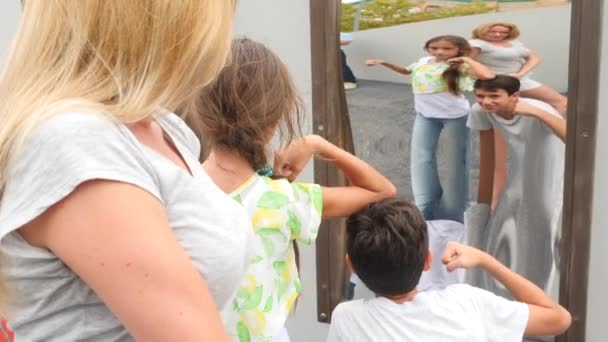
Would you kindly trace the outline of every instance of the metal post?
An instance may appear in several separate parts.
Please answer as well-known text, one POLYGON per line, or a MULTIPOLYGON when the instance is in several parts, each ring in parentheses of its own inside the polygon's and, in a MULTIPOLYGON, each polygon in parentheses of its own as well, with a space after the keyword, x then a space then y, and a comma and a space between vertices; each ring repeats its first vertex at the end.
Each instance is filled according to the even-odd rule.
POLYGON ((363 2, 364 1, 360 1, 358 5, 358 6, 354 21, 354 26, 353 31, 359 31, 360 25, 360 17, 362 12, 363 2))

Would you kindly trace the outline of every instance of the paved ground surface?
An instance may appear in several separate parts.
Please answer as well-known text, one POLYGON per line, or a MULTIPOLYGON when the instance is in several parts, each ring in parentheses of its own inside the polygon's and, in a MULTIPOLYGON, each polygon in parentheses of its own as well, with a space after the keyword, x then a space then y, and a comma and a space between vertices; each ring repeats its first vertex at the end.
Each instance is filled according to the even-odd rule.
MULTIPOLYGON (((409 163, 411 133, 415 116, 412 91, 409 85, 373 81, 359 80, 359 88, 346 92, 355 148, 357 156, 367 161, 393 182, 398 189, 399 196, 409 199, 413 199, 411 187, 409 163)), ((471 194, 476 194, 478 175, 478 135, 473 132, 471 148, 471 194)), ((441 138, 438 150, 438 163, 440 178, 447 169, 444 160, 445 143, 441 138)))

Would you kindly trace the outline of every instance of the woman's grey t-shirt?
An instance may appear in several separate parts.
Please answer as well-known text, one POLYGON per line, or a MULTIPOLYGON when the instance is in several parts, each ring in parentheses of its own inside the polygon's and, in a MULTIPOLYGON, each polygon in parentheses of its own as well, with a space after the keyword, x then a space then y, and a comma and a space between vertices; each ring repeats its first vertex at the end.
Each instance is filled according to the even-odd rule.
POLYGON ((112 122, 100 115, 77 113, 63 113, 52 117, 38 126, 28 137, 9 171, 8 179, 0 206, 0 251, 3 257, 2 270, 13 292, 8 300, 9 328, 14 331, 16 341, 132 341, 127 331, 93 291, 67 266, 49 251, 31 246, 16 232, 19 228, 71 193, 80 184, 88 180, 102 179, 129 183, 144 189, 163 203, 171 227, 177 240, 206 280, 217 307, 222 309, 237 289, 248 263, 250 254, 251 224, 243 209, 219 189, 203 171, 198 161, 200 145, 198 139, 179 117, 170 113, 159 115, 155 118, 181 154, 193 174, 188 173, 163 156, 139 142, 125 125, 112 122))
POLYGON ((497 74, 505 74, 505 75, 517 73, 525 62, 530 53, 529 49, 522 43, 516 40, 510 41, 511 46, 497 46, 481 39, 473 39, 468 41, 472 47, 481 49, 480 53, 476 59, 479 62, 485 65, 497 74))

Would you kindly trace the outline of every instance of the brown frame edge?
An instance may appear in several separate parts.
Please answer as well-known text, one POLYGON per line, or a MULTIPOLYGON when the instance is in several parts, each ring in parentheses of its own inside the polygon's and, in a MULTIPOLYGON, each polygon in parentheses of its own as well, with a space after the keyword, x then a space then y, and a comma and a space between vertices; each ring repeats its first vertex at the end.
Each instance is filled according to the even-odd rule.
MULTIPOLYGON (((351 129, 348 115, 341 71, 339 48, 339 20, 341 2, 337 0, 310 0, 311 47, 313 132, 323 137, 340 147, 350 152, 354 152, 351 129)), ((332 310, 343 300, 348 272, 345 265, 344 258, 345 252, 343 244, 336 243, 345 239, 345 219, 323 220, 316 243, 317 279, 317 318, 319 322, 330 323, 332 310)), ((316 159, 314 165, 315 183, 334 186, 345 185, 347 181, 343 175, 329 163, 316 159)))
POLYGON ((572 0, 568 99, 568 130, 567 135, 562 238, 561 243, 560 303, 568 309, 573 317, 573 324, 565 334, 557 338, 556 342, 584 342, 586 338, 586 319, 589 270, 589 258, 595 159, 596 132, 599 94, 599 78, 598 67, 601 61, 600 53, 601 45, 602 12, 603 0, 572 0))

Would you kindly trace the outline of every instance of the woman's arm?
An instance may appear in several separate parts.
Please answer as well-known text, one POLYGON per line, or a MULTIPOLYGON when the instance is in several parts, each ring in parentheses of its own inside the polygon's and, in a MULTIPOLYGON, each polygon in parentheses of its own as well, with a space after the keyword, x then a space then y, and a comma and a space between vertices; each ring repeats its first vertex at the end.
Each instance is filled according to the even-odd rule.
POLYGON ((526 62, 525 62, 517 73, 512 75, 513 76, 519 78, 521 78, 528 74, 528 73, 540 64, 540 58, 537 54, 532 51, 531 50, 529 54, 526 58, 526 62))
POLYGON ((337 187, 323 187, 323 217, 341 217, 350 215, 369 203, 395 196, 396 192, 395 186, 385 177, 368 164, 351 154, 339 148, 318 135, 309 135, 302 140, 290 145, 284 150, 277 153, 275 157, 275 169, 282 175, 294 180, 307 163, 312 155, 316 154, 337 166, 346 176, 351 186, 337 187))
POLYGON ((495 77, 495 73, 488 68, 484 65, 467 56, 459 57, 452 58, 447 61, 450 63, 465 63, 469 65, 469 68, 465 71, 468 75, 475 79, 479 79, 484 80, 492 79, 495 77))
POLYGON ((86 182, 79 186, 67 197, 20 230, 25 239, 32 244, 50 250, 88 284, 118 318, 136 341, 228 341, 216 307, 205 282, 175 238, 165 213, 165 208, 157 199, 141 188, 129 184, 110 181, 96 180, 86 182))
POLYGON ((491 204, 493 195, 494 158, 494 129, 480 130, 480 163, 478 197, 477 202, 482 203, 491 204))
POLYGON ((380 60, 373 59, 369 59, 365 61, 367 66, 372 66, 381 65, 401 74, 407 75, 411 74, 411 71, 401 66, 390 63, 380 60))
POLYGON ((481 49, 477 47, 472 47, 470 52, 469 55, 470 58, 475 59, 478 57, 481 52, 481 49))

